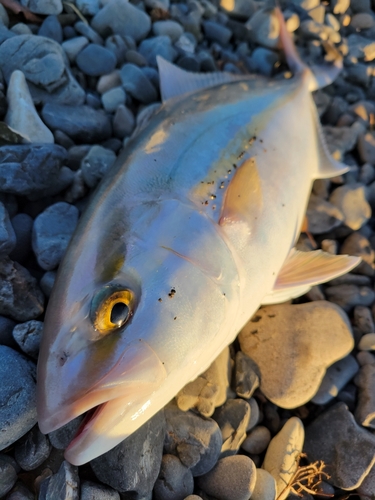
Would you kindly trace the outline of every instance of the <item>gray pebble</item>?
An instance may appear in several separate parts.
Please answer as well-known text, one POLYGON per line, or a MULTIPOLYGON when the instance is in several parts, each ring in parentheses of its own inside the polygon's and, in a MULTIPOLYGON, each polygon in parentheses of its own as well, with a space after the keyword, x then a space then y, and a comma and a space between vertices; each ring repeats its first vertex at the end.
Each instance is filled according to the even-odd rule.
POLYGON ((88 106, 65 106, 51 103, 44 106, 42 110, 42 117, 51 130, 61 130, 74 140, 79 142, 90 143, 100 142, 110 137, 111 133, 111 126, 109 117, 100 110, 96 110, 88 106))
POLYGON ((256 481, 256 467, 250 458, 243 455, 237 455, 223 458, 219 460, 213 469, 206 474, 200 477, 197 481, 197 485, 206 493, 214 497, 218 500, 248 500, 251 496, 254 490, 256 481))
POLYGON ((115 69, 117 61, 114 53, 106 48, 96 44, 92 43, 84 48, 76 57, 76 63, 79 69, 85 74, 91 76, 98 76, 110 73, 115 69))
POLYGON ((277 47, 279 40, 280 29, 279 22, 274 12, 273 12, 266 8, 260 8, 249 19, 245 26, 250 30, 250 35, 253 41, 257 42, 258 44, 272 49, 277 47))
POLYGON ((75 418, 65 425, 54 431, 48 434, 49 440, 53 447, 59 450, 64 450, 69 444, 77 433, 80 425, 84 417, 85 416, 81 415, 75 418))
POLYGON ((17 482, 19 483, 16 483, 10 494, 8 495, 7 500, 34 500, 34 496, 21 482, 17 482))
POLYGON ((38 427, 36 426, 15 444, 14 455, 16 460, 23 470, 28 471, 36 469, 40 465, 48 458, 51 450, 51 446, 47 437, 40 432, 38 427))
POLYGON ((142 67, 147 66, 148 63, 144 56, 139 53, 138 51, 134 50, 128 50, 126 53, 125 57, 125 61, 129 63, 135 64, 137 66, 142 67))
POLYGON ((82 103, 84 98, 84 92, 77 82, 72 76, 69 69, 65 63, 64 52, 60 45, 53 40, 48 38, 31 35, 20 35, 9 39, 2 43, 0 47, 0 64, 6 81, 9 82, 10 77, 14 70, 19 69, 23 72, 27 80, 30 92, 33 98, 35 104, 50 102, 72 105, 78 105, 82 103))
POLYGON ((50 15, 45 18, 38 31, 38 35, 49 38, 55 41, 60 44, 62 43, 63 39, 63 33, 61 25, 56 15, 50 15))
POLYGON ((0 345, 5 345, 9 347, 16 348, 17 348, 17 344, 14 340, 12 332, 14 327, 17 324, 12 320, 3 316, 0 316, 0 345))
POLYGON ((128 63, 123 66, 120 71, 120 75, 122 84, 124 88, 131 96, 140 101, 147 104, 153 102, 157 100, 157 93, 155 88, 150 81, 144 74, 141 69, 136 66, 132 64, 128 63))
MULTIPOLYGON (((16 198, 14 195, 5 193, 0 191, 0 202, 4 204, 5 207, 8 212, 10 218, 12 218, 17 214, 18 210, 18 203, 16 198)), ((1 153, 1 148, 0 150, 0 155, 1 153)))
POLYGON ((43 276, 40 281, 40 286, 43 292, 47 298, 49 298, 56 278, 56 272, 52 271, 47 271, 43 276))
POLYGON ((220 429, 215 421, 210 418, 204 418, 190 411, 184 412, 177 408, 175 404, 171 403, 165 407, 165 413, 167 424, 164 446, 164 453, 177 455, 182 463, 187 467, 191 469, 193 476, 199 476, 211 470, 219 458, 222 444, 222 437, 220 429))
POLYGON ((36 423, 37 418, 36 411, 36 406, 35 365, 29 361, 23 356, 7 346, 0 346, 0 401, 7 402, 0 407, 0 427, 2 431, 0 435, 0 450, 3 450, 16 441, 32 428, 36 423))
POLYGON ((38 286, 35 278, 30 275, 29 271, 16 262, 13 262, 7 257, 0 260, 0 313, 18 321, 26 321, 38 317, 43 311, 44 296, 38 286))
POLYGON ((93 16, 97 14, 99 12, 100 6, 99 0, 76 0, 76 5, 77 7, 84 16, 93 16))
POLYGON ((235 365, 235 388, 237 395, 246 399, 250 398, 255 391, 259 386, 259 377, 256 371, 255 366, 252 360, 241 351, 236 352, 235 365))
POLYGON ((110 451, 91 461, 91 466, 97 478, 101 481, 116 489, 121 493, 130 492, 138 499, 151 494, 153 486, 159 473, 162 457, 164 436, 165 432, 165 420, 163 410, 149 420, 135 432, 122 442, 110 451))
POLYGON ((121 139, 132 134, 135 126, 135 119, 133 114, 131 110, 124 105, 120 105, 117 109, 113 119, 113 132, 115 136, 121 139))
POLYGON ((119 105, 124 105, 126 100, 126 93, 122 87, 115 87, 102 94, 101 99, 104 108, 107 112, 111 113, 115 112, 119 105))
POLYGON ((185 466, 181 462, 178 457, 169 454, 165 454, 162 459, 161 467, 158 478, 154 486, 154 496, 155 500, 170 500, 183 499, 194 491, 194 481, 191 471, 185 466))
POLYGON ((310 197, 307 209, 308 225, 309 232, 314 235, 328 232, 342 224, 344 217, 339 208, 325 200, 313 194, 310 197))
POLYGON ((172 42, 176 42, 184 32, 183 27, 178 22, 171 20, 163 20, 161 21, 157 21, 153 23, 152 28, 153 32, 155 36, 169 36, 172 42))
POLYGON ((65 150, 60 146, 49 144, 37 145, 32 144, 28 145, 13 145, 0 147, 0 181, 1 191, 26 196, 51 187, 56 183, 56 179, 62 164, 66 159, 67 155, 65 150))
POLYGON ((50 206, 35 219, 32 236, 32 247, 41 268, 48 271, 53 269, 58 266, 63 256, 78 221, 78 209, 74 206, 61 201, 50 206))
POLYGON ((47 487, 43 489, 43 495, 42 493, 42 489, 38 500, 54 500, 58 499, 67 500, 79 500, 79 490, 80 482, 78 474, 78 467, 71 465, 68 461, 63 461, 58 472, 43 482, 47 482, 47 487))
POLYGON ((33 219, 27 214, 23 213, 19 213, 11 219, 11 223, 13 227, 16 239, 16 244, 12 251, 9 255, 11 259, 21 263, 29 257, 31 250, 31 238, 33 223, 33 219))
POLYGON ((360 135, 358 141, 358 146, 357 144, 359 154, 362 162, 367 162, 371 164, 375 164, 375 134, 372 132, 367 132, 360 135))
POLYGON ((151 66, 157 67, 156 56, 158 55, 170 62, 173 62, 177 56, 177 52, 172 46, 171 39, 167 36, 155 36, 142 41, 139 47, 139 51, 146 59, 151 66))
POLYGON ((84 145, 79 145, 71 147, 68 152, 68 157, 67 164, 71 169, 75 171, 79 169, 81 164, 81 162, 92 146, 87 144, 82 144, 84 145))
POLYGON ((87 24, 82 21, 77 21, 74 25, 76 32, 86 37, 88 40, 94 44, 100 45, 100 46, 104 44, 102 37, 93 29, 87 24))
POLYGON ((220 457, 222 458, 226 456, 233 455, 237 453, 242 443, 246 438, 246 431, 250 418, 250 407, 248 403, 242 399, 228 399, 224 405, 216 410, 213 416, 213 418, 218 424, 222 433, 223 442, 220 457))
POLYGON ((100 77, 97 84, 96 89, 99 94, 102 94, 112 89, 121 85, 121 80, 120 75, 118 70, 116 70, 111 73, 100 77))
POLYGON ((355 417, 358 423, 370 429, 375 429, 375 384, 374 386, 375 378, 375 366, 371 364, 364 364, 355 379, 355 383, 359 389, 357 406, 355 412, 355 417))
POLYGON ((120 35, 116 34, 106 37, 105 43, 105 47, 109 50, 115 55, 118 65, 123 64, 126 60, 126 55, 128 51, 128 45, 120 35))
POLYGON ((144 12, 125 0, 110 0, 95 16, 91 22, 92 27, 99 33, 104 36, 110 32, 123 36, 130 35, 137 42, 143 40, 149 32, 151 27, 151 21, 149 16, 144 12))
POLYGON ((120 496, 118 492, 108 487, 94 483, 90 481, 83 481, 81 484, 81 493, 80 500, 120 500, 120 496))
POLYGON ((247 432, 255 427, 261 420, 261 418, 259 406, 256 399, 252 397, 248 401, 248 402, 250 406, 250 419, 248 425, 246 429, 247 432))
POLYGON ((254 454, 259 454, 263 453, 266 449, 271 439, 271 434, 268 428, 264 426, 258 426, 251 430, 251 431, 247 436, 243 443, 241 444, 241 448, 245 450, 247 453, 254 454))
POLYGON ((81 168, 83 178, 87 185, 91 188, 95 187, 114 163, 116 159, 116 154, 112 151, 101 146, 95 145, 89 151, 86 156, 82 159, 81 168))
POLYGON ((261 47, 256 47, 252 53, 251 57, 247 59, 248 65, 250 71, 257 72, 265 76, 271 76, 276 64, 279 60, 279 56, 272 50, 261 47))
POLYGON ((216 42, 225 47, 229 42, 232 36, 232 31, 225 26, 213 21, 203 21, 203 27, 205 34, 206 38, 211 41, 216 42))
POLYGON ((16 244, 16 236, 12 225, 10 221, 8 213, 3 203, 0 202, 0 258, 9 255, 14 248, 16 244))
POLYGON ((22 0, 21 3, 24 6, 29 8, 33 13, 45 15, 57 15, 61 13, 63 8, 61 0, 22 0))
POLYGON ((17 473, 12 464, 8 462, 2 453, 0 456, 0 497, 2 498, 12 489, 15 484, 17 480, 17 473))
MULTIPOLYGON (((194 72, 198 72, 200 68, 200 63, 194 55, 194 57, 190 56, 183 56, 177 62, 178 66, 186 70, 187 71, 194 72)), ((227 69, 224 70, 227 71, 227 69)))
POLYGON ((78 54, 89 44, 89 40, 85 37, 84 36, 80 36, 78 37, 74 37, 64 41, 61 45, 67 55, 70 62, 74 62, 78 54))
POLYGON ((340 285, 330 286, 325 289, 325 293, 329 301, 333 302, 341 307, 346 311, 350 311, 354 306, 369 306, 375 301, 375 294, 373 290, 366 286, 359 286, 352 284, 344 284, 340 285))
POLYGON ((30 356, 35 359, 38 359, 39 347, 43 330, 43 322, 34 320, 29 321, 24 323, 19 324, 14 328, 13 332, 13 336, 15 340, 24 353, 30 356))
POLYGON ((236 0, 232 1, 224 0, 220 0, 220 7, 226 11, 229 16, 238 19, 245 21, 249 19, 253 15, 257 8, 256 2, 252 0, 236 0))

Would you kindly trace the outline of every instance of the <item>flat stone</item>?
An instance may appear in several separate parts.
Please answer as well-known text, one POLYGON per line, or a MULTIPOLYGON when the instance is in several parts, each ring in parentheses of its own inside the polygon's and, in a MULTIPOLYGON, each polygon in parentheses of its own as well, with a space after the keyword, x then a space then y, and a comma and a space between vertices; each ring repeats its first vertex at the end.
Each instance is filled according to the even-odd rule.
POLYGON ((80 483, 78 473, 78 467, 75 466, 64 460, 61 465, 58 472, 47 479, 48 483, 47 487, 44 491, 45 495, 44 498, 40 496, 40 500, 51 500, 59 498, 70 500, 80 500, 79 489, 80 483))
POLYGON ((74 78, 65 63, 65 53, 59 44, 51 39, 34 35, 18 35, 3 42, 0 47, 0 64, 5 79, 8 84, 14 70, 21 70, 25 75, 31 95, 35 104, 51 102, 69 105, 78 105, 83 102, 85 93, 74 78))
POLYGON ((60 130, 64 132, 75 141, 87 143, 93 143, 103 141, 111 136, 111 124, 110 119, 103 111, 94 109, 88 106, 66 106, 51 103, 44 106, 42 110, 42 115, 43 119, 47 124, 51 130, 60 130))
POLYGON ((56 182, 61 167, 67 156, 66 150, 60 146, 52 144, 31 144, 29 145, 14 145, 0 146, 0 190, 4 193, 10 193, 25 196, 36 194, 53 186, 56 182))
POLYGON ((338 488, 351 491, 355 489, 360 485, 375 463, 375 436, 356 423, 353 416, 344 403, 338 403, 317 417, 306 429, 306 434, 304 450, 311 462, 322 461, 329 466, 329 473, 331 477, 328 482, 338 488))
POLYGON ((74 206, 61 201, 50 206, 35 219, 33 228, 32 239, 32 247, 41 268, 47 271, 51 270, 58 266, 65 252, 72 235, 78 222, 78 209, 74 206))
POLYGON ((251 500, 276 500, 276 484, 275 480, 271 474, 263 469, 256 469, 256 482, 254 490, 251 497, 251 500))
POLYGON ((179 408, 184 411, 195 409, 202 415, 206 417, 212 416, 216 407, 223 405, 227 398, 227 392, 230 386, 231 362, 229 348, 226 348, 215 360, 208 369, 192 382, 188 383, 176 396, 176 402, 179 408))
POLYGON ((89 17, 96 15, 99 11, 101 6, 99 0, 76 0, 76 5, 77 7, 84 16, 91 16, 89 17))
POLYGON ((97 478, 101 481, 115 489, 121 493, 130 492, 139 498, 145 497, 150 495, 159 472, 162 458, 164 436, 165 434, 165 420, 163 410, 149 420, 135 432, 114 448, 108 452, 91 461, 91 466, 97 478))
POLYGON ((213 469, 204 475, 199 477, 196 484, 207 494, 214 497, 218 500, 247 500, 251 497, 255 487, 257 470, 253 462, 250 458, 243 455, 237 455, 223 458, 219 460, 213 469))
POLYGON ((348 382, 355 376, 359 369, 359 365, 353 356, 349 355, 330 366, 327 371, 317 392, 311 401, 315 404, 319 405, 323 405, 327 403, 337 396, 341 389, 343 389, 348 382))
POLYGON ((263 453, 267 448, 271 440, 271 433, 267 427, 260 425, 251 430, 251 431, 247 436, 244 442, 242 443, 241 448, 247 452, 247 453, 255 455, 263 453))
POLYGON ((16 236, 12 225, 10 221, 8 213, 3 203, 0 202, 0 258, 6 256, 10 254, 14 248, 16 244, 16 236))
POLYGON ((165 454, 162 459, 161 468, 153 490, 155 500, 174 500, 177 498, 185 499, 188 495, 192 494, 194 489, 194 480, 191 471, 185 466, 181 462, 175 455, 165 454))
POLYGON ((61 13, 63 9, 62 0, 21 0, 22 5, 29 8, 31 12, 38 14, 47 15, 57 15, 61 13))
POLYGON ((146 59, 151 66, 157 67, 156 56, 160 56, 170 62, 173 62, 177 56, 177 51, 172 47, 171 39, 167 36, 155 36, 142 41, 139 47, 139 51, 146 59))
POLYGON ((290 481, 298 466, 298 460, 303 448, 305 434, 303 425, 300 419, 296 417, 293 417, 288 420, 280 431, 271 441, 268 447, 263 463, 262 468, 269 472, 275 480, 278 500, 282 500, 286 499, 290 492, 288 488, 290 481))
POLYGON ((260 8, 249 19, 245 26, 249 29, 252 40, 261 45, 270 48, 277 48, 279 43, 280 27, 278 19, 275 12, 270 12, 270 10, 265 8, 260 8))
POLYGON ((302 405, 310 400, 316 393, 328 367, 337 360, 347 355, 352 349, 354 345, 350 324, 346 315, 340 308, 325 301, 318 301, 310 303, 294 305, 284 304, 262 307, 242 330, 239 335, 240 349, 254 361, 260 372, 260 389, 269 400, 283 408, 294 408, 302 405))
POLYGON ((104 43, 103 39, 98 33, 98 32, 91 27, 86 22, 85 24, 82 20, 78 21, 74 24, 74 28, 77 33, 85 37, 91 42, 94 44, 100 45, 100 47, 104 43))
POLYGON ((25 471, 30 471, 35 469, 41 465, 49 456, 51 450, 51 446, 47 437, 40 432, 38 427, 36 426, 15 444, 14 455, 17 462, 25 471))
POLYGON ((88 481, 82 481, 81 486, 80 492, 81 492, 80 500, 120 500, 120 496, 118 492, 108 487, 88 481))
POLYGON ((341 161, 346 153, 352 150, 356 144, 359 136, 363 131, 362 126, 356 122, 350 127, 339 127, 323 126, 324 135, 325 135, 328 148, 331 154, 336 160, 341 161))
POLYGON ((131 96, 140 101, 146 104, 153 102, 157 100, 157 93, 155 88, 150 81, 138 67, 132 64, 128 63, 123 66, 120 71, 120 75, 123 87, 131 96))
POLYGON ((171 403, 165 407, 165 412, 167 424, 164 446, 164 453, 172 454, 178 456, 180 460, 186 467, 190 468, 194 477, 202 475, 206 473, 213 468, 219 457, 222 444, 222 435, 219 427, 213 419, 209 418, 204 418, 190 411, 184 412, 179 409, 175 404, 171 403))
POLYGON ((120 105, 125 105, 126 99, 126 94, 123 88, 119 86, 120 87, 115 87, 106 92, 102 94, 101 99, 104 108, 107 112, 111 113, 115 112, 120 105))
POLYGON ((82 159, 81 166, 82 175, 85 182, 90 188, 96 187, 100 180, 105 176, 116 160, 116 154, 112 151, 96 144, 89 151, 86 156, 82 159))
POLYGON ((366 199, 364 186, 360 184, 353 184, 349 185, 344 185, 337 188, 331 194, 329 201, 341 211, 344 217, 344 223, 350 228, 355 231, 363 226, 371 216, 371 208, 366 199))
POLYGON ((178 22, 171 20, 163 20, 159 21, 153 22, 152 29, 155 36, 169 36, 172 42, 176 42, 184 32, 183 27, 178 22))
POLYGON ((83 36, 74 37, 64 41, 61 45, 65 52, 69 60, 72 64, 74 62, 78 54, 89 44, 89 40, 83 36))
POLYGON ((311 193, 307 209, 308 229, 311 234, 320 234, 328 232, 341 225, 344 218, 343 214, 336 206, 321 198, 311 193))
POLYGON ((136 7, 126 0, 111 0, 104 5, 94 17, 91 22, 92 27, 100 34, 104 36, 113 33, 123 36, 131 36, 137 43, 145 38, 149 32, 151 27, 151 19, 146 13, 136 7))
POLYGON ((325 293, 328 300, 338 305, 348 312, 355 306, 370 306, 375 300, 375 292, 370 288, 366 286, 358 286, 354 284, 341 284, 339 285, 329 286, 325 288, 325 293))
POLYGON ((117 61, 115 54, 113 52, 102 46, 97 44, 92 43, 83 48, 83 50, 76 56, 76 63, 79 69, 85 74, 89 76, 99 76, 111 73, 115 69, 117 61))
POLYGON ((117 109, 113 119, 113 132, 114 136, 123 139, 127 136, 131 135, 135 127, 135 120, 134 115, 131 110, 124 105, 120 104, 117 109))
POLYGON ((1 381, 0 390, 0 399, 3 403, 0 407, 0 427, 2 431, 0 435, 0 450, 7 448, 25 434, 35 425, 37 420, 36 405, 35 365, 31 363, 23 356, 9 347, 0 345, 0 377, 1 381))
POLYGON ((17 321, 26 321, 37 318, 43 311, 44 298, 42 293, 38 286, 35 278, 31 276, 28 270, 16 262, 12 262, 9 258, 6 257, 0 260, 0 314, 7 316, 17 321))
POLYGON ((229 42, 233 34, 231 30, 227 27, 220 24, 214 21, 209 20, 203 22, 203 27, 206 38, 212 42, 217 42, 222 46, 226 46, 229 42))

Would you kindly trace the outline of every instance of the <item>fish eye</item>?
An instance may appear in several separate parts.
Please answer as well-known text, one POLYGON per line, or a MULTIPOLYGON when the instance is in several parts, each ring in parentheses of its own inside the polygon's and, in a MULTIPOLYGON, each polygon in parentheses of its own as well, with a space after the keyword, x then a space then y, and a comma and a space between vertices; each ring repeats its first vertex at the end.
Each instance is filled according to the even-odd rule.
POLYGON ((131 290, 115 287, 110 287, 108 286, 97 293, 92 300, 90 314, 91 320, 96 331, 98 331, 104 335, 112 332, 124 326, 131 316, 133 312, 134 300, 134 295, 131 290))

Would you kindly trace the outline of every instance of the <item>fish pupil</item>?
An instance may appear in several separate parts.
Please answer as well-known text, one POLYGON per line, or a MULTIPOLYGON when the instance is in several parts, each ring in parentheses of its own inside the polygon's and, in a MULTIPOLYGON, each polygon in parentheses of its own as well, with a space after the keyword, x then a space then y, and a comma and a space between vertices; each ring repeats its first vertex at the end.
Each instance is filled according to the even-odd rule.
POLYGON ((122 302, 118 302, 113 306, 110 317, 110 321, 114 324, 120 326, 124 324, 128 318, 129 314, 129 308, 126 304, 122 302))

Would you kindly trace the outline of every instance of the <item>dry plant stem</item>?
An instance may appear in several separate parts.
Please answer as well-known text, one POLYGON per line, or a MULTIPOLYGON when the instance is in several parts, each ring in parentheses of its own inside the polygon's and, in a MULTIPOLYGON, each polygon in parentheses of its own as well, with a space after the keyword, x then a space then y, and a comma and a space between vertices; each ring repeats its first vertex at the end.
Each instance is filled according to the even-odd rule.
POLYGON ((62 3, 67 6, 71 8, 78 17, 87 25, 89 24, 87 20, 76 6, 71 2, 67 1, 63 1, 62 3))
POLYGON ((20 4, 15 0, 0 0, 0 2, 3 6, 11 11, 16 14, 23 13, 25 18, 29 21, 32 22, 37 23, 41 23, 42 19, 38 16, 32 13, 28 8, 23 6, 20 4))
MULTIPOLYGON (((293 493, 300 497, 303 497, 303 492, 308 493, 313 495, 318 494, 325 497, 333 497, 334 495, 321 493, 317 488, 323 479, 328 479, 331 477, 323 470, 326 466, 323 461, 318 461, 306 466, 299 466, 291 478, 288 485, 281 492, 278 499, 287 492, 289 493, 293 493)), ((298 458, 298 463, 303 456, 305 454, 300 454, 298 458)))

